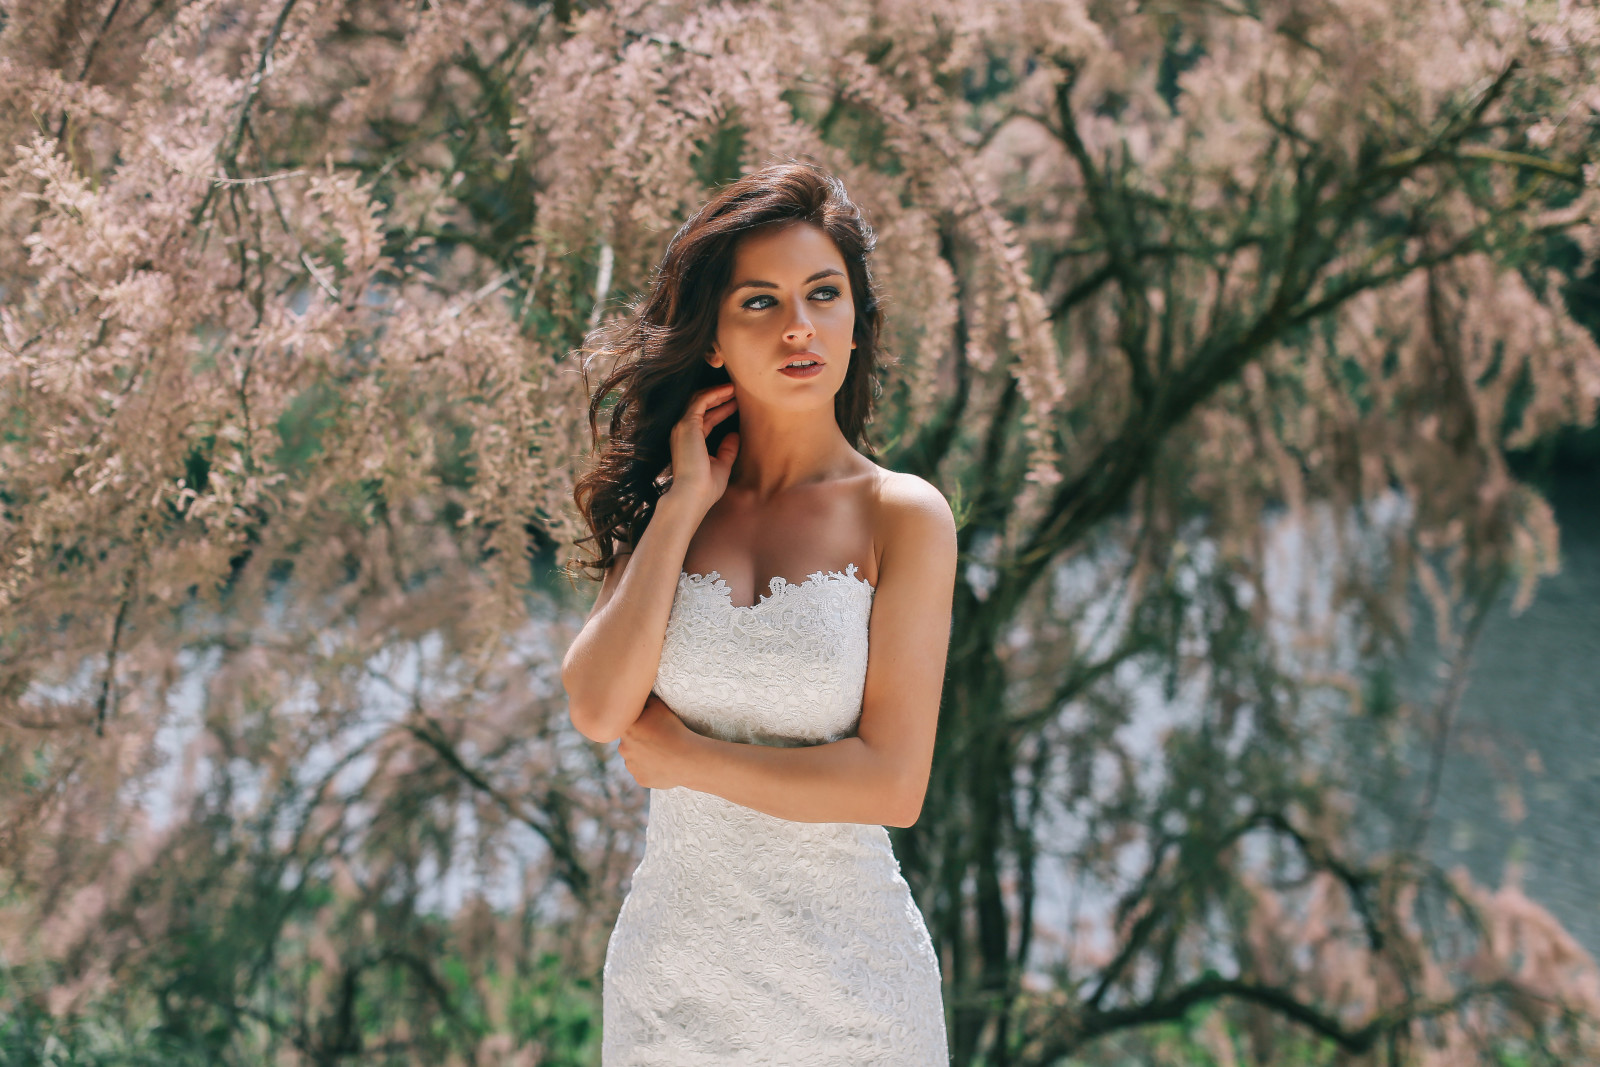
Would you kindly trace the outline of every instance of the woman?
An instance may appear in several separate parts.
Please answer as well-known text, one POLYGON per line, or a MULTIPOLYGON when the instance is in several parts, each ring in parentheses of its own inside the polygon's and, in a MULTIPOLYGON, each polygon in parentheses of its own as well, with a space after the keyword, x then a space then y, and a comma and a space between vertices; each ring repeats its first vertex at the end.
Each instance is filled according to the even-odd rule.
POLYGON ((874 237, 837 180, 805 164, 771 165, 727 187, 682 226, 669 245, 652 288, 632 319, 600 339, 599 353, 622 358, 591 399, 592 432, 605 398, 616 393, 606 448, 575 490, 604 577, 594 608, 562 664, 573 724, 593 742, 616 740, 629 772, 650 791, 646 847, 608 946, 604 972, 602 1063, 607 1066, 682 1064, 948 1065, 938 961, 883 827, 916 821, 929 778, 957 564, 954 520, 943 496, 920 477, 886 471, 859 452, 871 402, 882 316, 867 264, 874 237))

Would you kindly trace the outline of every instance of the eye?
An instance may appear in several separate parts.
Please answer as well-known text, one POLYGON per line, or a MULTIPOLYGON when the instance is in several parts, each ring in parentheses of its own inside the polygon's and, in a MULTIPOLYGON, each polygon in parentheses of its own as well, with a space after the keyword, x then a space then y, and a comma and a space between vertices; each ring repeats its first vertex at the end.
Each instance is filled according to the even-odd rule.
POLYGON ((816 290, 810 295, 814 298, 821 298, 828 302, 837 299, 841 294, 839 289, 834 286, 823 286, 816 290))
POLYGON ((741 306, 746 309, 753 310, 764 310, 768 307, 773 306, 776 302, 775 298, 766 294, 760 294, 745 301, 741 306), (757 301, 769 301, 772 303, 766 304, 758 304, 757 301))

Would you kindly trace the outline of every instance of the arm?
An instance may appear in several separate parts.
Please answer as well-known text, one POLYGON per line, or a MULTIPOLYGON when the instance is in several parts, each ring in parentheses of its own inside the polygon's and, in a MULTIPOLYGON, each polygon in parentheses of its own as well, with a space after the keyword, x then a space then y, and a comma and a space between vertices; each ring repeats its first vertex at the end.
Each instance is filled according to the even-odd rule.
POLYGON ((569 700, 569 715, 575 727, 588 739, 602 744, 616 739, 636 718, 654 684, 671 607, 688 545, 703 516, 704 510, 669 490, 658 502, 654 514, 631 552, 621 555, 607 573, 590 616, 563 658, 561 678, 569 700))
POLYGON ((609 569, 589 618, 562 660, 562 684, 569 698, 569 715, 575 727, 586 737, 600 744, 615 740, 638 719, 654 683, 671 608, 687 549, 703 518, 724 491, 738 447, 737 431, 726 434, 715 457, 708 454, 704 440, 711 430, 736 409, 733 384, 727 383, 696 392, 672 432, 672 485, 660 498, 636 546, 620 554, 609 569))
POLYGON ((821 745, 786 747, 730 742, 689 732, 681 784, 787 820, 801 822, 851 822, 881 825, 909 826, 915 819, 914 811, 907 819, 905 798, 897 791, 891 765, 856 735, 821 745))
MULTIPOLYGON (((846 822, 910 827, 920 815, 929 777, 948 646, 956 566, 956 532, 949 505, 934 487, 918 478, 902 475, 885 488, 880 525, 884 544, 869 631, 870 648, 860 724, 856 736, 821 745, 789 748, 728 742, 700 735, 677 723, 673 778, 681 784, 793 822, 846 822)), ((669 715, 662 703, 658 715, 669 715)))

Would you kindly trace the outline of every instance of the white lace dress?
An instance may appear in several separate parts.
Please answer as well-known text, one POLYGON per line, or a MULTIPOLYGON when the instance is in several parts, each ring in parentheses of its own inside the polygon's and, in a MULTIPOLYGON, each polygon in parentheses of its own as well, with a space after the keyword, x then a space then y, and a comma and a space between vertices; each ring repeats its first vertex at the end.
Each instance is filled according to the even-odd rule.
MULTIPOLYGON (((645 850, 611 936, 604 965, 602 1067, 690 1067, 730 1065, 949 1067, 938 960, 882 825, 792 822, 685 787, 650 791, 645 850)), ((725 740, 783 746, 821 744, 854 735, 860 715, 868 652, 868 625, 874 590, 851 566, 846 572, 816 572, 798 585, 772 578, 771 595, 739 608, 718 574, 680 574, 654 690, 694 731, 725 740)))

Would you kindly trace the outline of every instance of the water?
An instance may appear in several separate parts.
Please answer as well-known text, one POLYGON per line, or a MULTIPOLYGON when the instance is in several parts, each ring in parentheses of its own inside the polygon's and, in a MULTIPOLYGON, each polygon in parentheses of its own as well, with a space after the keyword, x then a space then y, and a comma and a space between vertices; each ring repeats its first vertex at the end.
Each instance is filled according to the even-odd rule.
POLYGON ((1434 819, 1425 845, 1429 857, 1447 868, 1462 863, 1479 883, 1497 887, 1512 863, 1521 867, 1522 885, 1530 898, 1548 908, 1592 954, 1600 956, 1600 691, 1600 481, 1572 478, 1557 483, 1549 497, 1561 529, 1561 572, 1540 582, 1534 603, 1519 617, 1510 616, 1508 595, 1487 620, 1448 750, 1434 819))
MULTIPOLYGON (((1507 589, 1485 624, 1449 740, 1433 816, 1421 845, 1427 857, 1447 870, 1463 864, 1479 885, 1498 887, 1507 876, 1517 877, 1530 898, 1548 908, 1590 953, 1600 958, 1600 726, 1600 492, 1594 479, 1569 478, 1549 493, 1561 531, 1561 572, 1540 582, 1534 600, 1521 616, 1511 616, 1512 589, 1507 589)), ((1044 849, 1036 914, 1041 927, 1034 968, 1058 957, 1071 939, 1087 937, 1109 951, 1102 925, 1114 899, 1104 886, 1086 884, 1072 873, 1071 859, 1085 828, 1066 812, 1047 811, 1041 833, 1044 849)), ((1330 575, 1317 565, 1329 531, 1324 514, 1307 529, 1281 514, 1267 520, 1267 585, 1278 620, 1294 619, 1303 605, 1316 620, 1330 608, 1330 575)), ((1160 733, 1199 714, 1207 695, 1200 684, 1167 700, 1156 677, 1138 677, 1138 665, 1127 663, 1134 676, 1123 680, 1137 708, 1118 738, 1146 771, 1159 771, 1160 733)), ((1424 721, 1439 686, 1427 604, 1419 592, 1414 601, 1414 651, 1401 672, 1405 697, 1421 703, 1424 721)), ((1419 788, 1429 769, 1431 752, 1421 745, 1404 756, 1410 781, 1394 791, 1360 782, 1359 795, 1397 818, 1399 828, 1414 826, 1419 788)), ((1070 600, 1095 599, 1096 562, 1082 557, 1062 569, 1063 593, 1070 600)), ((1408 521, 1404 502, 1388 499, 1367 511, 1378 526, 1408 521)), ((1119 857, 1122 878, 1131 883, 1149 857, 1134 847, 1119 857)), ((1095 610, 1086 629, 1094 630, 1104 612, 1095 610)), ((1196 544, 1196 558, 1204 566, 1206 544, 1196 544)))

